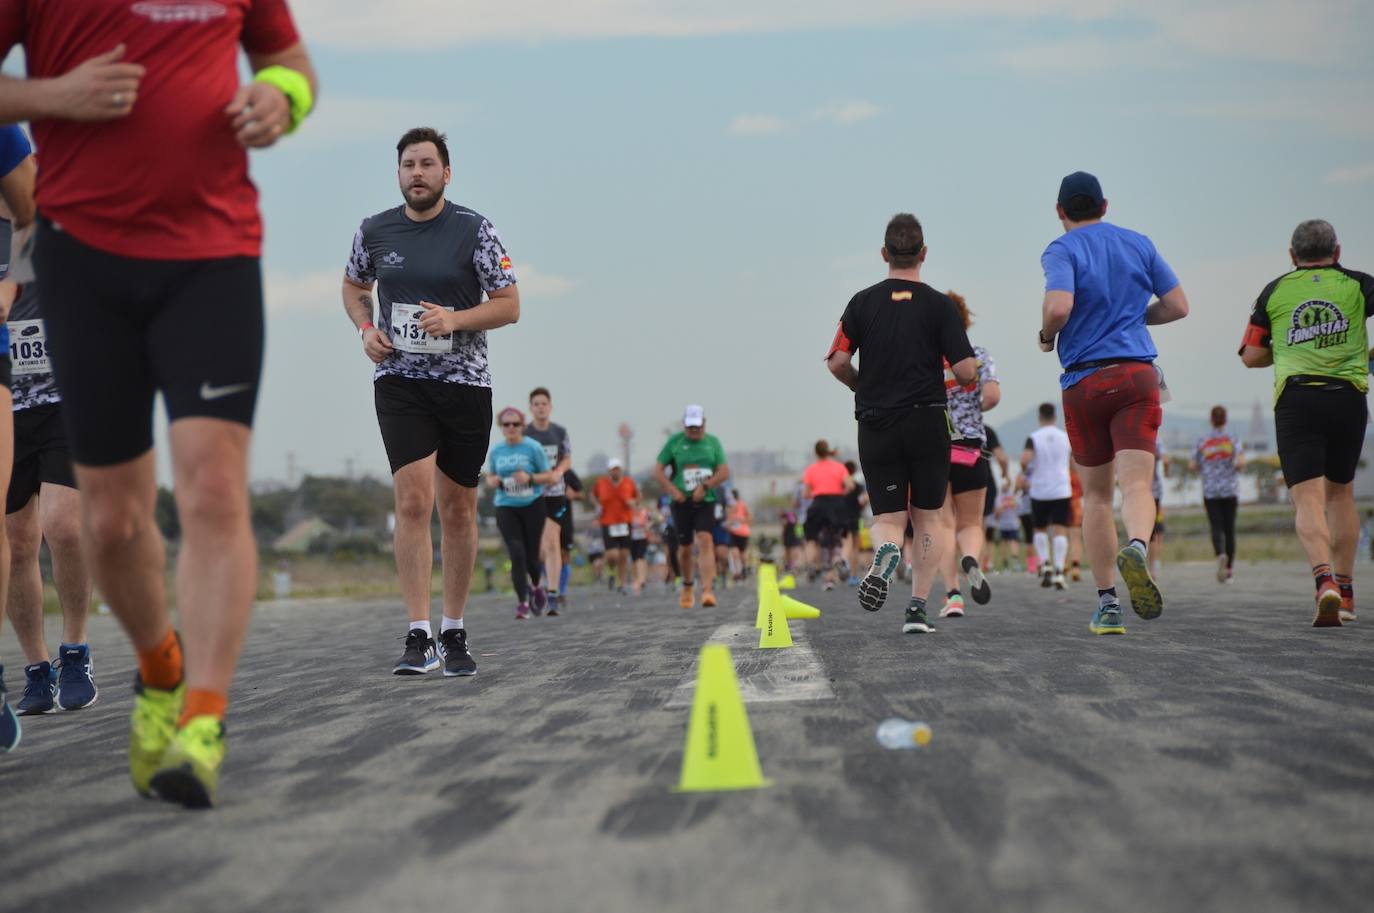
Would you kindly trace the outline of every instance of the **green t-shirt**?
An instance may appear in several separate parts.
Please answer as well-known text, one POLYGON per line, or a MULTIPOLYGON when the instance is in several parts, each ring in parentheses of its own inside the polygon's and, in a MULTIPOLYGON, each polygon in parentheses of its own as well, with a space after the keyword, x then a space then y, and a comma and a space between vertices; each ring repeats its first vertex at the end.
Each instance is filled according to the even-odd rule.
MULTIPOLYGON (((726 455, 718 439, 710 434, 705 434, 700 441, 689 440, 684 432, 677 432, 667 441, 656 460, 661 465, 673 467, 672 481, 683 494, 690 494, 704 481, 712 476, 719 467, 726 464, 726 455)), ((714 490, 708 490, 703 500, 713 503, 716 499, 714 490)))
MULTIPOLYGON (((1374 277, 1338 266, 1296 269, 1271 282, 1257 299, 1249 322, 1259 329, 1259 344, 1272 347, 1275 372, 1274 399, 1278 399, 1290 377, 1301 375, 1345 380, 1362 392, 1368 392, 1369 348, 1365 320, 1374 314, 1374 277)), ((1254 344, 1250 335, 1245 343, 1254 344)))

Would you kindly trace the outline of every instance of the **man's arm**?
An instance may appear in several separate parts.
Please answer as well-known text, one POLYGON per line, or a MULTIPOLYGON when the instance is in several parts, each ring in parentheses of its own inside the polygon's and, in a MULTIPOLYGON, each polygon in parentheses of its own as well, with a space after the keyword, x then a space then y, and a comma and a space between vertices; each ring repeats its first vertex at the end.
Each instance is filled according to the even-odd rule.
POLYGON ((951 364, 951 370, 956 380, 960 385, 965 386, 975 382, 978 376, 977 361, 975 357, 971 356, 951 364))
POLYGON ((826 360, 827 368, 833 376, 852 391, 857 390, 858 372, 852 363, 852 354, 842 350, 836 350, 829 355, 826 360))
POLYGON ((61 76, 52 78, 18 78, 0 75, 0 123, 9 124, 42 119, 56 119, 80 121, 107 121, 127 116, 135 103, 144 67, 138 64, 124 62, 125 45, 120 44, 108 52, 86 60, 61 76))
POLYGON ((1071 315, 1075 298, 1072 292, 1061 290, 1048 290, 1045 294, 1042 306, 1042 325, 1040 331, 1040 346, 1043 351, 1052 351, 1054 347, 1054 339, 1067 323, 1071 315))
POLYGON ((34 201, 34 190, 37 168, 33 155, 28 155, 7 174, 0 178, 0 197, 4 202, 15 231, 21 231, 31 225, 36 215, 36 205, 34 201))
MULTIPOLYGON (((237 139, 244 147, 264 148, 272 145, 292 128, 291 103, 284 91, 272 83, 258 78, 241 86, 225 112, 230 119, 237 139)), ((250 67, 255 74, 272 67, 283 67, 301 75, 309 85, 312 102, 318 91, 318 80, 309 56, 303 44, 298 42, 286 48, 268 53, 247 52, 250 67)))
POLYGON ((988 412, 997 406, 1000 401, 1000 382, 996 381, 985 381, 982 387, 981 392, 980 407, 982 412, 988 412))
POLYGON ((1020 463, 1023 473, 1024 474, 1029 468, 1034 458, 1034 449, 1027 447, 1023 452, 1021 456, 1020 463))
POLYGON ((394 347, 389 338, 377 327, 371 325, 374 315, 374 303, 371 285, 363 285, 345 276, 342 285, 342 295, 345 310, 348 316, 360 333, 365 354, 375 363, 379 364, 394 352, 394 347))
POLYGON ((999 446, 993 450, 994 459, 999 465, 1004 482, 1010 478, 1009 473, 1009 459, 1005 449, 999 446))
POLYGON ((1265 368, 1273 365, 1273 353, 1272 348, 1247 345, 1241 350, 1241 359, 1244 365, 1249 368, 1265 368))
POLYGON ((1189 302, 1181 286, 1179 284, 1146 308, 1146 324, 1151 326, 1165 324, 1182 319, 1189 314, 1189 302))
POLYGON ((7 280, 0 280, 0 322, 7 320, 11 309, 18 296, 19 290, 17 283, 7 280))
POLYGON ((708 489, 716 488, 729 479, 731 474, 728 464, 722 463, 716 469, 713 473, 700 487, 708 489))

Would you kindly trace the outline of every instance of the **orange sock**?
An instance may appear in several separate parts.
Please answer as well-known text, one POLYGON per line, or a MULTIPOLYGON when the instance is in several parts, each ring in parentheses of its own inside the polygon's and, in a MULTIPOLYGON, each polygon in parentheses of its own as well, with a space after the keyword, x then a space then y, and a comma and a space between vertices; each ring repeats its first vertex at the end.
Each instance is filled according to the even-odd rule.
POLYGON ((227 707, 227 695, 212 691, 200 689, 189 689, 186 695, 183 709, 177 726, 184 726, 188 721, 197 716, 208 715, 223 720, 227 707))
POLYGON ((183 674, 183 657, 180 643, 175 631, 169 629, 163 640, 150 649, 139 652, 138 659, 140 677, 145 685, 161 690, 172 690, 181 682, 183 674))

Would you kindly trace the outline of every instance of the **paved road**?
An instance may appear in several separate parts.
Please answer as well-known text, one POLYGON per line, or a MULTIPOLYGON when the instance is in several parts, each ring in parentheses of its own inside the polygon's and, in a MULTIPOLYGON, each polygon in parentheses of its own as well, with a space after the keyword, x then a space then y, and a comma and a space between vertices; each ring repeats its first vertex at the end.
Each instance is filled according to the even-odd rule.
MULTIPOLYGON (((397 608, 344 602, 265 606, 256 618, 233 699, 222 808, 195 814, 135 798, 125 780, 123 752, 133 661, 107 618, 92 623, 102 700, 91 710, 27 720, 23 746, 0 761, 0 910, 143 911, 467 909, 484 911, 956 911, 1369 910, 1374 890, 1374 609, 1360 627, 1313 632, 1302 567, 1265 566, 1220 591, 1204 567, 1171 568, 1166 615, 1117 639, 1088 635, 1087 584, 1058 596, 1021 579, 995 578, 995 603, 929 637, 899 636, 899 612, 862 613, 847 593, 799 592, 826 612, 822 620, 792 623, 812 654, 756 653, 728 625, 753 622, 753 601, 733 590, 716 610, 681 611, 664 594, 634 602, 586 592, 564 618, 515 623, 505 605, 481 600, 470 613, 481 672, 473 681, 388 675, 400 647, 397 608), (715 795, 674 795, 688 710, 673 699, 704 641, 734 640, 769 790, 715 795), (872 738, 876 722, 892 714, 928 720, 936 737, 924 751, 886 752, 872 738), (776 662, 811 670, 814 681, 792 696, 776 662)), ((0 646, 13 677, 18 649, 7 631, 0 646)))

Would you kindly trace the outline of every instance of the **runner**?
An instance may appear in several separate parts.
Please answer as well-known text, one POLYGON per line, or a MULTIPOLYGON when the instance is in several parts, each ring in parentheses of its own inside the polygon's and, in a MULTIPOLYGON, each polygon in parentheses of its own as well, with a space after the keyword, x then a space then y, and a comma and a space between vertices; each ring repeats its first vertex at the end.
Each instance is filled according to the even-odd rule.
POLYGON ((728 589, 730 578, 730 559, 729 552, 731 541, 731 535, 727 525, 728 510, 733 506, 733 497, 729 488, 722 485, 715 493, 717 497, 713 512, 714 524, 712 528, 712 537, 715 561, 717 587, 721 589, 728 589))
POLYGON ((1265 287, 1255 303, 1240 352, 1244 364, 1255 369, 1274 365, 1274 393, 1277 445, 1285 482, 1296 511, 1296 529, 1312 568, 1317 594, 1314 627, 1338 626, 1355 618, 1353 578, 1360 524, 1354 502, 1353 481, 1362 448, 1368 413, 1368 339, 1365 320, 1374 312, 1374 277, 1340 266, 1341 249, 1333 226, 1324 220, 1310 220, 1299 224, 1293 233, 1289 253, 1294 268, 1265 287))
POLYGON ((679 545, 679 562, 683 580, 679 602, 684 609, 695 606, 693 582, 694 561, 692 551, 694 542, 700 553, 703 607, 715 607, 714 582, 716 571, 712 531, 715 524, 715 488, 730 478, 730 472, 723 447, 715 436, 706 433, 704 409, 699 405, 688 405, 684 412, 684 430, 671 436, 658 455, 654 470, 655 480, 668 492, 673 503, 671 508, 679 545), (670 480, 667 471, 671 468, 673 474, 670 480))
MULTIPOLYGON (((52 377, 36 281, 20 286, 0 280, 0 306, 8 313, 9 353, 13 370, 14 462, 8 491, 5 526, 10 548, 10 574, 6 608, 27 660, 25 694, 15 709, 22 715, 77 710, 94 704, 98 695, 85 633, 92 589, 81 551, 81 507, 61 421, 61 399, 52 377), (54 582, 63 614, 63 636, 55 662, 50 663, 44 628, 44 591, 39 559, 41 544, 46 538, 51 556, 54 582)), ((10 222, 0 222, 0 250, 9 252, 10 222)))
POLYGON ((996 518, 1000 494, 1010 486, 1010 467, 1009 458, 994 428, 985 424, 984 429, 986 436, 984 451, 989 461, 989 469, 995 463, 1000 471, 1000 484, 996 473, 989 472, 989 484, 986 490, 984 511, 985 543, 981 563, 985 570, 993 570, 995 563, 995 548, 999 538, 999 532, 996 518))
MULTIPOLYGON (((425 126, 407 131, 397 144, 398 181, 405 203, 365 219, 356 232, 341 288, 345 310, 360 334, 364 353, 374 364, 374 401, 381 435, 394 478, 395 517, 394 550, 401 593, 410 619, 404 651, 392 672, 404 676, 438 668, 433 656, 442 657, 445 676, 472 676, 478 670, 469 650, 464 618, 477 549, 477 488, 491 435, 491 385, 486 332, 515 322, 521 313, 517 279, 496 229, 481 215, 444 199, 452 176, 446 136, 425 126), (431 523, 437 501, 442 538, 443 605, 440 635, 436 644, 430 621, 433 554, 431 523)), ((536 608, 544 609, 544 590, 535 589, 536 608)))
POLYGON ((865 485, 858 479, 858 464, 851 460, 845 460, 844 465, 853 486, 845 496, 849 523, 845 538, 845 562, 849 570, 847 585, 857 587, 861 581, 855 572, 860 566, 860 555, 864 550, 864 530, 863 517, 869 503, 869 499, 865 485))
POLYGON ((943 379, 943 362, 948 360, 957 383, 966 384, 977 380, 976 362, 955 303, 920 280, 920 270, 927 254, 921 225, 914 216, 903 212, 888 221, 881 257, 890 266, 887 279, 854 295, 846 308, 825 362, 830 373, 854 392, 860 456, 874 514, 872 537, 875 550, 873 563, 858 590, 860 605, 871 612, 881 608, 902 558, 902 546, 908 521, 914 532, 912 595, 904 617, 903 633, 933 632, 925 608, 941 556, 940 515, 949 482, 950 430, 943 379), (861 353, 859 369, 852 362, 854 354, 861 353))
POLYGON ((780 516, 780 540, 783 547, 784 561, 783 566, 785 572, 792 573, 800 570, 804 559, 803 537, 799 531, 801 524, 798 518, 797 509, 787 509, 780 516))
POLYGON ((1141 618, 1155 618, 1163 609, 1163 599, 1147 568, 1147 542, 1152 518, 1150 484, 1160 417, 1160 375, 1153 363, 1157 353, 1146 327, 1180 320, 1188 314, 1188 301, 1178 279, 1147 237, 1102 221, 1108 206, 1096 176, 1077 171, 1062 180, 1056 210, 1065 233, 1050 244, 1042 256, 1046 290, 1038 339, 1042 351, 1053 351, 1058 341, 1066 424, 1084 491, 1084 540, 1100 600, 1089 629, 1098 634, 1124 634, 1113 563, 1117 541, 1113 509, 1114 483, 1119 482, 1122 495, 1122 518, 1130 541, 1114 558, 1128 587, 1133 609, 1141 618))
POLYGON ((1071 489, 1069 522, 1068 527, 1068 557, 1070 568, 1070 581, 1081 582, 1081 562, 1083 551, 1083 490, 1081 481, 1076 468, 1070 463, 1070 483, 1071 489))
MULTIPOLYGON (((0 196, 16 230, 23 231, 31 227, 36 212, 33 195, 36 170, 31 146, 21 129, 16 126, 2 126, 0 130, 0 196)), ((9 331, 7 326, 0 324, 0 339, 4 344, 0 357, 0 402, 0 465, 0 477, 8 484, 13 448, 13 430, 9 410, 2 409, 10 394, 8 389, 10 376, 9 331)), ((3 676, 4 666, 0 663, 0 753, 6 753, 19 745, 23 728, 13 708, 9 703, 3 676)), ((8 275, 10 246, 7 236, 0 249, 0 279, 8 275)), ((6 584, 7 566, 0 560, 0 584, 6 584)), ((7 548, 4 529, 0 527, 0 549, 7 548)), ((4 616, 0 614, 0 627, 4 616)))
POLYGON ((1066 433, 1057 427, 1057 412, 1053 403, 1044 403, 1038 408, 1040 427, 1027 438, 1021 460, 1022 471, 1028 473, 1034 531, 1034 545, 1041 570, 1041 587, 1053 586, 1061 591, 1065 588, 1064 565, 1069 550, 1066 531, 1069 522, 1072 491, 1069 472, 1070 442, 1066 433), (1051 535, 1053 552, 1051 556, 1051 535))
POLYGON ((667 557, 668 577, 664 582, 671 588, 676 588, 681 582, 682 577, 677 533, 673 522, 672 499, 666 494, 660 496, 657 507, 663 545, 667 557))
POLYGON ((1227 409, 1221 405, 1213 406, 1210 414, 1211 430, 1198 439, 1190 465, 1190 470, 1201 474, 1204 505, 1207 514, 1212 542, 1217 561, 1217 582, 1224 584, 1233 581, 1233 568, 1236 549, 1236 524, 1239 489, 1239 473, 1245 464, 1243 443, 1227 429, 1227 409))
POLYGON ((41 211, 33 254, 56 382, 63 395, 63 419, 82 497, 85 551, 96 582, 131 638, 140 663, 131 728, 130 770, 135 790, 189 806, 212 806, 225 748, 223 719, 256 588, 256 550, 250 522, 247 465, 262 359, 261 226, 246 148, 267 147, 297 127, 313 107, 313 71, 284 0, 239 0, 219 16, 167 16, 167 4, 0 1, 0 56, 22 42, 29 79, 0 79, 0 123, 29 119, 44 157, 36 194, 41 211), (182 534, 176 585, 182 637, 174 633, 164 597, 166 553, 154 517, 153 408, 159 391, 169 415, 173 482, 182 534), (254 78, 240 86, 238 48, 243 46, 254 78))
MULTIPOLYGON (((995 407, 1000 400, 1000 384, 993 359, 985 348, 975 345, 973 349, 978 375, 971 383, 961 384, 955 378, 946 359, 944 366, 944 383, 952 432, 949 484, 941 514, 943 529, 941 573, 948 591, 940 617, 962 617, 965 613, 965 603, 959 585, 960 573, 967 580, 973 600, 982 606, 991 600, 991 589, 982 569, 982 554, 985 538, 983 519, 987 505, 987 492, 992 483, 983 413, 995 407)), ((972 315, 964 298, 952 290, 946 294, 955 305, 965 332, 970 328, 972 315)))
POLYGON ((593 488, 593 495, 600 508, 599 521, 606 550, 606 560, 615 573, 622 592, 629 592, 631 588, 630 564, 632 543, 631 530, 634 512, 638 506, 639 491, 633 479, 625 474, 622 460, 613 457, 607 465, 607 474, 598 479, 593 488))
POLYGON ((1018 499, 1017 511, 1022 530, 1022 539, 1026 549, 1026 572, 1032 576, 1038 576, 1039 570, 1038 556, 1034 547, 1035 526, 1033 516, 1033 504, 1029 493, 1030 472, 1026 468, 1017 479, 1016 488, 1018 499))
POLYGON ((749 546, 751 533, 752 513, 738 490, 734 489, 732 493, 733 499, 727 515, 727 527, 731 535, 730 558, 733 577, 738 581, 743 581, 747 575, 749 546))
POLYGON ((999 569, 1009 571, 1019 568, 1020 564, 1021 519, 1018 515, 1019 498, 1013 492, 1009 491, 999 498, 998 506, 995 516, 997 532, 997 553, 996 564, 999 569))
POLYGON ((804 529, 808 567, 808 576, 811 582, 823 575, 823 590, 834 589, 837 574, 847 581, 851 571, 839 553, 845 534, 852 526, 847 496, 855 489, 855 482, 844 464, 834 458, 836 452, 824 438, 816 442, 814 449, 816 460, 805 469, 802 478, 802 497, 809 502, 804 529))
POLYGON ((642 594, 648 578, 648 559, 650 548, 650 521, 648 509, 637 501, 631 516, 630 535, 630 560, 633 582, 633 593, 637 596, 642 594))
POLYGON ((537 387, 528 395, 532 422, 525 428, 526 436, 542 446, 551 469, 559 479, 545 488, 546 523, 541 542, 541 554, 544 568, 548 578, 546 587, 549 616, 557 616, 562 608, 571 570, 569 560, 574 537, 574 525, 572 502, 568 495, 566 474, 571 470, 572 461, 569 436, 565 428, 551 421, 551 394, 546 387, 537 387))
MULTIPOLYGON (((494 490, 497 525, 505 544, 510 561, 512 583, 517 599, 516 620, 525 620, 541 601, 536 598, 541 577, 540 551, 545 519, 545 487, 559 477, 550 469, 542 445, 524 436, 525 418, 518 408, 506 407, 497 415, 504 440, 491 448, 487 463, 487 483, 494 490)), ((406 669, 404 674, 423 673, 438 668, 439 660, 431 640, 424 654, 425 662, 406 669)), ((537 615, 543 610, 536 607, 533 613, 537 615)))

